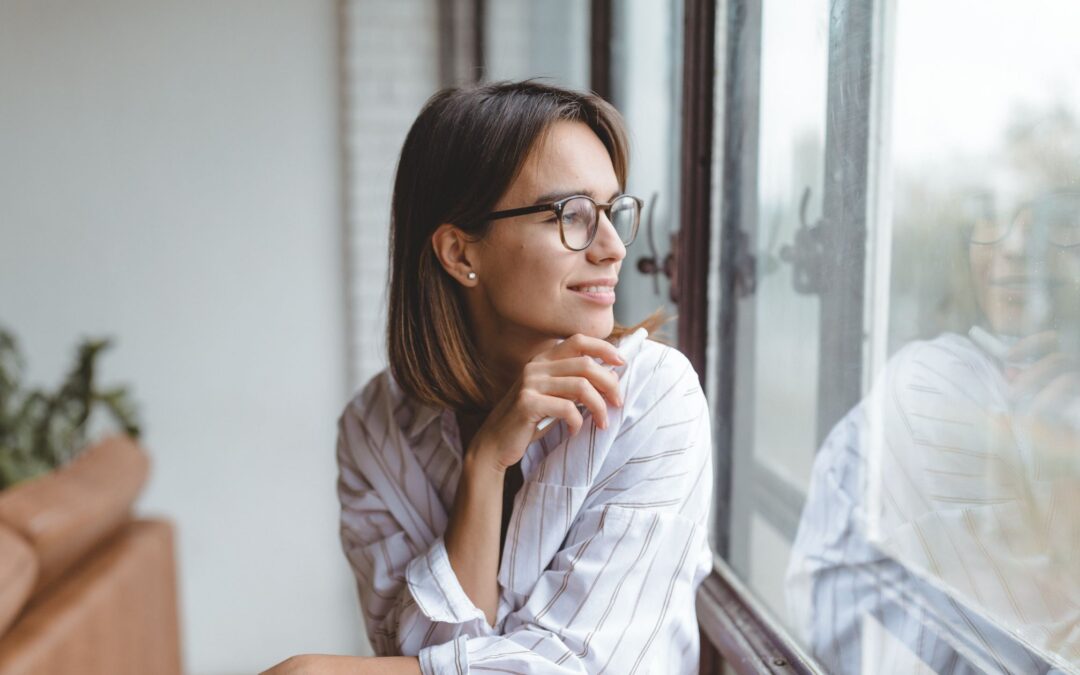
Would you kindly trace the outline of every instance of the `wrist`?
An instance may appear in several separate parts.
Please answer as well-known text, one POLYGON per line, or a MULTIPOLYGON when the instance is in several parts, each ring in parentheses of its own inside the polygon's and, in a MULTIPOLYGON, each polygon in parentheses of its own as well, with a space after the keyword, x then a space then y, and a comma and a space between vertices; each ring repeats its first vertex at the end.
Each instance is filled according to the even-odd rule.
POLYGON ((505 475, 507 467, 503 466, 498 459, 498 454, 484 443, 480 442, 473 445, 466 451, 463 463, 462 479, 473 478, 483 481, 488 481, 496 478, 501 480, 505 475))

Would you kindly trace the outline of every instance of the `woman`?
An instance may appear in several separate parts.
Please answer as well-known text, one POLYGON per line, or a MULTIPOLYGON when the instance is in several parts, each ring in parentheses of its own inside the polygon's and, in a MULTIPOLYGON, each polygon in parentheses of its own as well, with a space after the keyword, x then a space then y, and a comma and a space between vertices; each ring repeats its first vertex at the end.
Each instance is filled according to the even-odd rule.
POLYGON ((624 194, 628 165, 626 134, 619 114, 600 98, 531 82, 443 90, 429 101, 408 133, 398 167, 393 200, 388 335, 390 368, 372 379, 343 411, 338 449, 342 545, 357 577, 361 603, 375 658, 308 656, 292 659, 272 672, 419 673, 691 673, 699 667, 694 592, 711 565, 706 530, 711 491, 711 440, 706 403, 696 373, 681 353, 649 340, 623 360, 612 343, 628 331, 614 325, 612 307, 620 268, 637 229, 642 202, 624 194), (548 416, 559 422, 537 430, 548 416))
POLYGON ((789 564, 787 586, 789 606, 805 642, 829 673, 1080 672, 1080 456, 1080 327, 1075 312, 1080 305, 1080 191, 1067 184, 1037 193, 1034 199, 1000 210, 984 205, 964 221, 962 242, 978 319, 964 334, 949 332, 905 345, 890 360, 868 396, 837 424, 816 456, 807 502, 789 564))

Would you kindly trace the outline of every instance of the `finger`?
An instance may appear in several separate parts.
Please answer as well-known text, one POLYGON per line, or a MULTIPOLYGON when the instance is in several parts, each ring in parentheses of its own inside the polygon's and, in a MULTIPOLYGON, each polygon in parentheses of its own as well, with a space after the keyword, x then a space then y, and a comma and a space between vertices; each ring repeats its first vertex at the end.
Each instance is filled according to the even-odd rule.
POLYGON ((1073 370, 1074 365, 1069 357, 1060 353, 1050 355, 1027 367, 1019 370, 1017 374, 1012 378, 1011 385, 1014 400, 1022 400, 1034 397, 1052 380, 1065 371, 1073 370))
POLYGON ((554 396, 582 403, 592 414, 599 427, 606 430, 608 421, 607 407, 603 398, 597 390, 587 378, 576 376, 551 378, 544 383, 541 393, 550 396, 554 396))
MULTIPOLYGON (((555 396, 537 395, 535 410, 542 419, 549 417, 562 420, 566 423, 571 436, 575 435, 584 424, 584 419, 574 402, 568 399, 555 396)), ((538 431, 533 433, 533 441, 546 432, 538 431)))
POLYGON ((625 364, 625 360, 619 355, 616 347, 605 340, 581 334, 574 334, 540 356, 544 359, 549 360, 562 359, 579 356, 590 356, 598 358, 614 366, 620 366, 625 364))
POLYGON ((1028 336, 1018 341, 1006 352, 1004 360, 1008 362, 1031 362, 1036 361, 1058 350, 1059 346, 1058 332, 1050 330, 1028 336))
POLYGON ((1058 376, 1045 387, 1035 395, 1027 409, 1029 415, 1057 417, 1063 417, 1066 410, 1080 402, 1080 374, 1072 371, 1058 376))
POLYGON ((582 356, 549 362, 545 366, 546 373, 553 377, 577 376, 586 377, 601 394, 613 405, 617 407, 622 406, 622 399, 619 387, 619 377, 610 369, 596 362, 593 357, 582 356))

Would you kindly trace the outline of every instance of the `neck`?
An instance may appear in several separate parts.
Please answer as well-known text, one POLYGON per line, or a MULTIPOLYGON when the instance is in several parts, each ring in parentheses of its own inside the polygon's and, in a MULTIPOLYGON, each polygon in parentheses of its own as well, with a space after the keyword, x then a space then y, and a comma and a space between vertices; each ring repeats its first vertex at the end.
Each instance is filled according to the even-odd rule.
POLYGON ((488 368, 492 379, 488 393, 488 400, 497 401, 501 399, 519 378, 525 365, 536 355, 554 346, 557 342, 557 338, 527 330, 517 326, 508 326, 501 322, 483 320, 476 317, 473 322, 475 339, 477 348, 488 368))

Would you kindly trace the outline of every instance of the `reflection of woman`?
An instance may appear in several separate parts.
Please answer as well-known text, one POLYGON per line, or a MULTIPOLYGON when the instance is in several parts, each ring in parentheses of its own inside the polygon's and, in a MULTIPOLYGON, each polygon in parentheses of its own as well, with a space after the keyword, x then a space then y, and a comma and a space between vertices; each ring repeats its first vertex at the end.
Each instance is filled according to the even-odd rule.
POLYGON ((301 656, 277 667, 281 673, 340 666, 343 672, 696 673, 698 650, 693 591, 711 565, 705 529, 710 499, 710 434, 704 397, 692 367, 678 351, 647 341, 623 362, 612 343, 614 286, 638 221, 640 201, 623 194, 627 169, 626 137, 618 113, 599 98, 532 83, 441 91, 422 110, 403 146, 394 192, 388 343, 391 367, 370 381, 341 415, 338 451, 342 543, 356 575, 370 642, 381 659, 301 656), (538 432, 546 416, 561 422, 538 432))
POLYGON ((809 644, 820 659, 837 672, 907 672, 920 664, 941 672, 1044 672, 1052 666, 1080 668, 1080 392, 1075 325, 1067 314, 1080 300, 1080 200, 1075 192, 1053 192, 1022 206, 1008 219, 985 213, 969 222, 967 250, 981 321, 966 335, 949 334, 905 346, 893 358, 868 397, 833 430, 815 461, 810 491, 789 570, 789 600, 809 644))

